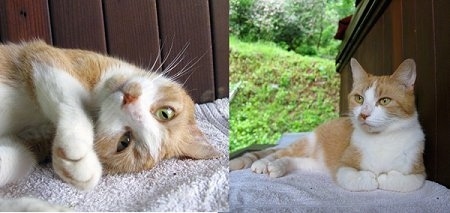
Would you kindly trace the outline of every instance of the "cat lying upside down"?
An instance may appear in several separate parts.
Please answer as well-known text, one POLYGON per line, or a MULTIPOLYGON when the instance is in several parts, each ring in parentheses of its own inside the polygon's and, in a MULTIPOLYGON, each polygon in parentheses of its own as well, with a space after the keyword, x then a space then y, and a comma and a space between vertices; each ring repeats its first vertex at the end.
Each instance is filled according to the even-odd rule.
POLYGON ((28 173, 35 164, 51 156, 53 168, 62 179, 76 187, 84 190, 91 189, 98 183, 103 171, 107 173, 134 172, 152 168, 155 164, 164 159, 182 156, 200 159, 217 157, 218 153, 206 140, 196 124, 194 116, 194 103, 181 85, 160 73, 150 72, 113 58, 87 51, 54 48, 41 41, 27 43, 0 45, 0 98, 2 102, 0 109, 0 186, 14 181, 28 173))
POLYGON ((423 184, 426 177, 423 161, 424 139, 424 134, 418 120, 418 115, 415 107, 414 84, 416 76, 415 63, 412 59, 405 60, 391 76, 374 76, 367 73, 355 59, 351 59, 351 67, 354 81, 352 91, 348 96, 350 112, 350 117, 336 119, 323 124, 318 127, 307 137, 290 145, 286 148, 265 150, 246 154, 230 161, 230 170, 236 170, 251 167, 253 172, 267 174, 271 177, 281 177, 291 170, 299 169, 328 172, 341 187, 351 191, 368 191, 378 189, 393 191, 406 192, 419 189, 423 184))

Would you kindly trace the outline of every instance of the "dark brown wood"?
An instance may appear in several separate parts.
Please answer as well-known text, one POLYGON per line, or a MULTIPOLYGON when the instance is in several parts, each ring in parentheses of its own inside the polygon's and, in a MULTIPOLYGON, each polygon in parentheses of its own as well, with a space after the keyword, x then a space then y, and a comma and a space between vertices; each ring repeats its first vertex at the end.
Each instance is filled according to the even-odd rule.
POLYGON ((437 118, 436 103, 436 92, 435 88, 436 82, 435 57, 433 27, 433 8, 429 1, 419 1, 416 1, 415 13, 419 12, 421 14, 416 14, 416 47, 417 49, 415 58, 417 66, 417 74, 416 89, 417 105, 420 121, 426 135, 426 144, 425 161, 429 178, 433 180, 436 180, 438 160, 436 155, 438 146, 437 129, 436 116, 437 118))
POLYGON ((448 186, 450 186, 450 159, 449 155, 450 151, 449 135, 450 127, 450 59, 450 42, 449 38, 450 32, 450 26, 449 28, 450 18, 449 12, 450 6, 450 2, 443 0, 435 0, 433 5, 434 13, 434 21, 436 60, 436 94, 437 100, 436 104, 437 108, 437 140, 436 159, 437 157, 436 181, 443 183, 448 186))
POLYGON ((123 1, 121 0, 103 0, 106 32, 107 36, 108 54, 121 58, 145 68, 150 68, 156 61, 155 68, 160 67, 160 59, 159 54, 160 50, 158 24, 156 5, 156 0, 123 1))
POLYGON ((336 59, 336 70, 339 71, 347 63, 348 63, 351 57, 355 52, 364 37, 368 32, 391 1, 389 0, 382 0, 376 1, 368 0, 364 0, 358 5, 354 16, 346 31, 345 36, 336 59))
POLYGON ((210 17, 208 0, 185 0, 181 1, 175 0, 157 0, 159 24, 159 28, 163 46, 162 49, 162 55, 165 62, 164 67, 167 68, 170 63, 174 62, 178 65, 169 72, 173 75, 177 73, 184 72, 177 80, 182 83, 186 82, 185 84, 188 91, 193 97, 195 101, 201 103, 211 101, 215 99, 215 95, 212 48, 210 17), (179 55, 184 52, 182 59, 176 57, 179 55))
POLYGON ((6 41, 15 42, 39 38, 51 44, 52 43, 51 32, 49 17, 49 10, 47 0, 0 0, 0 35, 1 41, 6 42, 6 41))
POLYGON ((104 28, 102 6, 101 0, 78 0, 74 1, 70 0, 49 0, 53 37, 53 43, 57 46, 67 48, 77 48, 90 50, 105 53, 107 52, 104 28))
POLYGON ((211 14, 212 31, 214 63, 215 85, 216 98, 223 98, 229 96, 229 26, 228 22, 229 10, 229 5, 228 0, 209 0, 212 16, 211 14))

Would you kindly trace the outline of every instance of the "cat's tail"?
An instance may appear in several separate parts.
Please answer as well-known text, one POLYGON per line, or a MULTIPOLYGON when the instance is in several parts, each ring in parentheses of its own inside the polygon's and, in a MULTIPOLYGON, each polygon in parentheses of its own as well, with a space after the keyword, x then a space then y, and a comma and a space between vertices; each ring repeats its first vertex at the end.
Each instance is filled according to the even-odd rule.
POLYGON ((30 150, 25 147, 18 138, 14 137, 2 137, 0 140, 0 186, 6 185, 6 184, 14 182, 27 175, 37 163, 35 157, 30 150))
POLYGON ((245 153, 245 154, 229 161, 229 170, 231 171, 249 168, 253 163, 254 162, 276 152, 279 149, 272 148, 259 151, 245 153))

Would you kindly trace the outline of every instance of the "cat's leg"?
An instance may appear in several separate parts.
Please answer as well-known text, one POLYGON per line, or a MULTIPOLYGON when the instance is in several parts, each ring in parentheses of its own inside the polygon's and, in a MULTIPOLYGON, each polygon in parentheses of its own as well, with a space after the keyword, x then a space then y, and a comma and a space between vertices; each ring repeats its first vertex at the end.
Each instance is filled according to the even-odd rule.
POLYGON ((45 201, 34 198, 24 197, 25 198, 11 199, 6 199, 0 198, 0 211, 13 212, 64 212, 71 211, 70 209, 57 205, 51 204, 45 201))
POLYGON ((229 170, 231 171, 249 168, 256 161, 275 152, 277 150, 275 149, 266 149, 264 150, 258 151, 245 153, 245 154, 241 156, 234 159, 230 160, 229 165, 229 170))
POLYGON ((311 153, 316 144, 316 140, 315 133, 313 133, 308 136, 301 139, 284 148, 278 149, 273 153, 259 160, 254 162, 251 167, 253 172, 263 174, 268 174, 272 177, 281 177, 289 171, 299 168, 303 165, 308 167, 310 161, 316 161, 312 158, 311 153), (301 162, 295 162, 297 161, 303 161, 301 162))
POLYGON ((284 158, 280 158, 268 163, 267 168, 267 172, 269 176, 275 178, 283 176, 287 173, 294 170, 298 170, 312 172, 325 172, 326 170, 322 164, 320 162, 313 158, 303 157, 298 158, 296 157, 282 157, 284 158))
POLYGON ((422 186, 424 182, 426 177, 425 174, 413 174, 405 175, 397 171, 394 170, 387 173, 384 173, 378 176, 378 178, 379 188, 385 190, 402 192, 406 192, 413 191, 418 189, 422 186))
POLYGON ((27 175, 33 168, 36 164, 36 160, 34 155, 26 148, 18 138, 12 136, 10 137, 4 137, 0 138, 0 186, 10 183, 14 182, 27 175))
POLYGON ((360 171, 350 167, 340 167, 337 172, 336 175, 336 180, 339 185, 345 189, 352 191, 369 191, 376 190, 378 187, 377 175, 370 171, 360 171))
POLYGON ((62 70, 42 64, 34 64, 34 75, 36 95, 40 106, 44 113, 54 124, 56 128, 56 133, 52 147, 52 159, 53 167, 58 175, 65 181, 81 189, 92 189, 98 182, 102 173, 102 167, 93 147, 94 133, 92 120, 86 111, 86 105, 89 105, 90 97, 89 92, 74 78, 62 70))

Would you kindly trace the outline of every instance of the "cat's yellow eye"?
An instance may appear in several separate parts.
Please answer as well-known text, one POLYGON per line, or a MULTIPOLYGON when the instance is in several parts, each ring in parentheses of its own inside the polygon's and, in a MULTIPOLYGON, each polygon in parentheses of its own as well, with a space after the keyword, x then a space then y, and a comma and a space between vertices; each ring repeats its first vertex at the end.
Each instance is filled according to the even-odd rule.
POLYGON ((385 106, 391 102, 391 98, 385 97, 383 98, 381 98, 378 102, 380 105, 385 106))
POLYGON ((168 106, 160 108, 157 111, 156 109, 155 116, 156 118, 161 121, 168 121, 172 119, 175 115, 175 111, 170 107, 166 107, 168 106))
POLYGON ((359 104, 363 104, 364 102, 364 98, 363 97, 359 95, 355 95, 354 98, 355 102, 357 102, 359 104))

